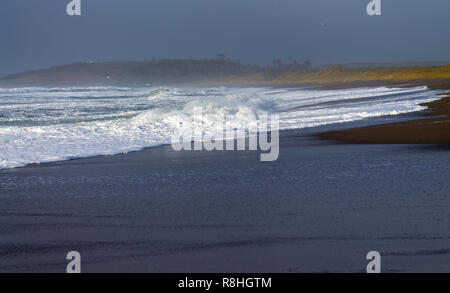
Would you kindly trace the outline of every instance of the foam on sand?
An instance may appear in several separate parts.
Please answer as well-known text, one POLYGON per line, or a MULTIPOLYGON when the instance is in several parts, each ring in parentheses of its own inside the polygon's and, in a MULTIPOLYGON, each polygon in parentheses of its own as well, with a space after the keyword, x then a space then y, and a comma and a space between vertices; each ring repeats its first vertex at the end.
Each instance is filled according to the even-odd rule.
POLYGON ((200 124, 213 134, 223 130, 219 122, 225 117, 242 125, 252 125, 261 111, 279 115, 281 129, 293 129, 359 120, 364 118, 405 113, 424 109, 418 104, 437 99, 439 91, 431 91, 426 87, 404 88, 388 88, 384 87, 321 91, 306 89, 236 88, 133 88, 111 87, 87 87, 85 88, 24 88, 0 89, 0 168, 24 166, 31 163, 49 162, 84 157, 122 153, 169 143, 180 122, 189 121, 200 124), (198 108, 202 108, 206 116, 198 117, 198 108))

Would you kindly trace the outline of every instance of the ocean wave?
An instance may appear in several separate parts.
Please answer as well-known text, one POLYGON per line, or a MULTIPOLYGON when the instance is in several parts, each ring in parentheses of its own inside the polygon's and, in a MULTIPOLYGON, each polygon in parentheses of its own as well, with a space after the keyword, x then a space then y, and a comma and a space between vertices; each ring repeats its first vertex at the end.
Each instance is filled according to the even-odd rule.
POLYGON ((294 129, 353 121, 372 117, 405 113, 423 109, 420 103, 437 99, 439 91, 432 91, 425 87, 403 88, 388 88, 384 87, 321 91, 308 89, 232 88, 132 88, 110 87, 87 87, 85 88, 28 88, 0 89, 0 168, 24 166, 31 163, 39 163, 102 155, 117 154, 169 143, 180 124, 189 121, 195 127, 205 129, 212 134, 223 132, 223 117, 240 125, 254 126, 260 112, 279 115, 280 129, 294 129), (202 109, 203 114, 199 115, 198 109, 202 109))

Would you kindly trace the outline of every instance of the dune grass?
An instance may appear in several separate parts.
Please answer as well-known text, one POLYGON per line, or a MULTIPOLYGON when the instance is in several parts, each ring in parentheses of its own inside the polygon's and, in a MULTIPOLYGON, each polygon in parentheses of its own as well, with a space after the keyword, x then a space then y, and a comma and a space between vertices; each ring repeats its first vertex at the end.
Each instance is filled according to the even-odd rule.
POLYGON ((340 82, 371 81, 378 80, 382 81, 386 80, 393 81, 402 81, 424 79, 450 79, 450 65, 434 67, 414 67, 392 68, 346 68, 339 66, 331 66, 325 69, 316 71, 291 71, 281 75, 272 80, 275 84, 291 83, 321 83, 340 82))
POLYGON ((358 82, 363 81, 402 81, 425 80, 440 79, 450 79, 450 65, 431 67, 410 67, 394 68, 382 67, 360 68, 347 68, 337 65, 320 70, 294 70, 282 74, 276 75, 269 73, 261 73, 239 76, 234 75, 218 78, 210 78, 202 81, 201 83, 212 84, 221 84, 225 85, 229 84, 244 85, 293 85, 298 84, 321 83, 321 84, 332 83, 358 82))

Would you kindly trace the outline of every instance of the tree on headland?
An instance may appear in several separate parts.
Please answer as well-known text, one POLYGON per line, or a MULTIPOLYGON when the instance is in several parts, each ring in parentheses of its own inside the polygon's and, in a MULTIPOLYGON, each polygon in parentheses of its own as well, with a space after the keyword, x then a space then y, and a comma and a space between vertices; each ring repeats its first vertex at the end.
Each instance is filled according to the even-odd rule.
POLYGON ((228 60, 226 55, 222 53, 220 53, 216 55, 217 59, 221 61, 226 61, 228 60))
POLYGON ((309 69, 311 66, 312 62, 309 60, 305 60, 303 64, 305 69, 309 69))

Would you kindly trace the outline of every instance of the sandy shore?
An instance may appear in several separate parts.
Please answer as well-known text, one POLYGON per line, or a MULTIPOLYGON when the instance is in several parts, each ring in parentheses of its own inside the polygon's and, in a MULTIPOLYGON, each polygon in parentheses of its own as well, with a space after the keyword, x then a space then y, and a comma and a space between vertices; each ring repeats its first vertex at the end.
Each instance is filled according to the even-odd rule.
MULTIPOLYGON (((420 119, 413 121, 401 122, 389 124, 327 132, 320 135, 323 138, 358 143, 398 144, 435 144, 450 145, 450 96, 446 93, 442 99, 432 102, 422 104, 429 108, 423 112, 427 119, 420 119)), ((385 83, 381 82, 374 82, 344 83, 325 86, 332 88, 366 86, 375 84, 393 86, 412 86, 425 85, 432 89, 450 90, 450 79, 443 80, 418 80, 405 83, 405 82, 398 83, 394 82, 385 83)))
MULTIPOLYGON (((174 152, 170 146, 152 148, 124 155, 89 158, 0 171, 0 272, 65 272, 67 252, 73 250, 81 252, 83 272, 365 272, 367 251, 378 250, 382 255, 382 272, 449 272, 448 264, 450 231, 448 216, 449 199, 448 194, 449 157, 447 151, 426 146, 343 144, 317 138, 317 132, 340 129, 341 125, 282 132, 280 143, 280 158, 274 162, 259 162, 259 152, 237 152, 174 152)), ((351 123, 347 128, 414 118, 415 117, 384 117, 351 123)))
MULTIPOLYGON (((243 151, 237 152, 176 152, 169 146, 157 147, 123 155, 107 156, 44 164, 0 171, 0 272, 65 272, 67 252, 74 250, 82 254, 82 272, 365 272, 367 251, 377 250, 382 254, 382 272, 449 272, 450 234, 448 183, 450 162, 447 150, 433 145, 349 144, 319 138, 319 134, 348 133, 343 129, 363 129, 368 135, 380 127, 398 127, 391 137, 395 138, 409 126, 415 134, 417 129, 414 123, 434 121, 445 117, 423 119, 425 115, 447 115, 448 98, 430 103, 428 112, 368 119, 337 125, 281 132, 280 157, 276 162, 260 162, 258 152, 243 151)), ((393 86, 427 85, 431 88, 443 89, 444 84, 417 81, 417 83, 389 84, 393 86)), ((371 83, 328 84, 328 88, 387 85, 371 83)))

